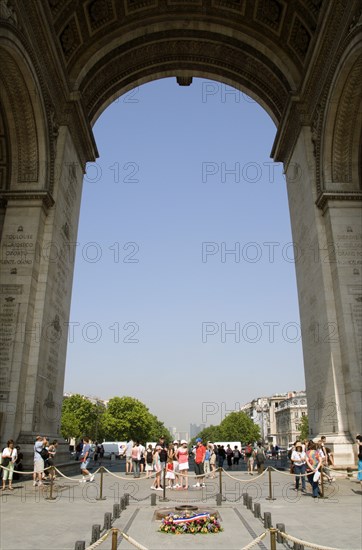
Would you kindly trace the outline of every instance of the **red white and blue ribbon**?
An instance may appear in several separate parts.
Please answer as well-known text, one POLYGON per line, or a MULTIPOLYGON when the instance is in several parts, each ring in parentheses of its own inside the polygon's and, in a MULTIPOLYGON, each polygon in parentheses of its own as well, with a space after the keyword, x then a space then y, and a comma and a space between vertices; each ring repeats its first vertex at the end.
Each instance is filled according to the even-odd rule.
POLYGON ((207 513, 200 513, 202 514, 198 514, 188 517, 183 517, 173 518, 172 522, 173 524, 190 523, 200 519, 209 519, 211 514, 207 513))

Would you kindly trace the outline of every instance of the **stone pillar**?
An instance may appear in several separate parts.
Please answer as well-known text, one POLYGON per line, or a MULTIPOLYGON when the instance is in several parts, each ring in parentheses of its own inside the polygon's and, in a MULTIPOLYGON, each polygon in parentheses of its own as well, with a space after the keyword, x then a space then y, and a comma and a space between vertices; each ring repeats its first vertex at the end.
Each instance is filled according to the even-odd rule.
POLYGON ((56 174, 52 198, 48 192, 30 193, 18 193, 15 199, 9 192, 1 244, 1 283, 0 292, 4 330, 1 334, 1 342, 4 364, 2 368, 1 409, 2 414, 1 437, 2 443, 10 437, 18 441, 24 450, 30 451, 37 433, 51 438, 59 437, 61 408, 62 404, 71 294, 83 174, 73 141, 67 127, 60 127, 57 141, 56 174))
POLYGON ((360 252, 361 238, 359 214, 355 204, 338 202, 327 204, 324 210, 316 206, 315 164, 310 129, 303 126, 286 173, 293 239, 296 246, 296 272, 301 322, 310 432, 313 439, 325 434, 328 442, 334 449, 336 464, 350 464, 354 462, 352 445, 354 433, 361 420, 361 386, 358 360, 361 356, 358 346, 361 338, 360 316, 361 312, 361 280, 357 263, 360 252))

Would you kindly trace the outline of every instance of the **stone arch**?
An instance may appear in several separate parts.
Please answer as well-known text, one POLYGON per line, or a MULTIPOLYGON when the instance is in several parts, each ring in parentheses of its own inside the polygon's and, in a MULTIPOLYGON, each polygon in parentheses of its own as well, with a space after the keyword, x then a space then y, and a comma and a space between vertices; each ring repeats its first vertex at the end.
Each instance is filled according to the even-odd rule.
POLYGON ((362 79, 362 35, 360 34, 349 45, 339 63, 327 102, 328 108, 326 113, 322 138, 322 154, 321 164, 323 168, 323 187, 328 192, 360 192, 362 186, 360 169, 362 138, 361 128, 362 124, 362 99, 360 91, 360 83, 362 79))
POLYGON ((295 67, 291 67, 281 56, 276 59, 276 54, 268 56, 255 41, 252 45, 240 37, 228 36, 219 31, 181 30, 182 29, 160 30, 143 34, 110 48, 100 49, 88 63, 88 72, 83 69, 76 75, 77 64, 71 71, 71 78, 75 79, 75 86, 81 93, 90 122, 93 123, 103 110, 117 97, 132 87, 160 78, 171 76, 200 76, 224 82, 246 92, 265 108, 276 124, 280 121, 291 92, 295 90, 298 77, 295 67))
POLYGON ((8 132, 10 146, 9 150, 9 162, 12 168, 10 177, 8 177, 3 191, 20 192, 38 191, 46 188, 48 178, 49 150, 46 128, 46 117, 40 88, 30 60, 23 45, 15 36, 10 38, 8 34, 0 37, 0 53, 2 61, 0 67, 0 101, 3 107, 5 122, 8 132))

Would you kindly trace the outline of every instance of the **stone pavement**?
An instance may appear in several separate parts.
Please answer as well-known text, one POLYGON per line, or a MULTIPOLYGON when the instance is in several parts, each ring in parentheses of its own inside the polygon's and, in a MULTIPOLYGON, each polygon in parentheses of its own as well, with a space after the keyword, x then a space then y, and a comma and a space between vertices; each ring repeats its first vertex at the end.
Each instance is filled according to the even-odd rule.
MULTIPOLYGON (((136 480, 120 471, 120 465, 112 464, 112 474, 104 474, 104 500, 96 500, 100 490, 100 475, 97 473, 95 483, 79 483, 79 475, 68 479, 57 478, 54 502, 46 500, 50 487, 34 488, 30 480, 14 483, 15 491, 2 493, 0 500, 0 548, 5 550, 74 550, 76 540, 83 540, 89 546, 92 524, 100 524, 103 528, 104 514, 113 511, 113 506, 126 493, 130 493, 130 504, 112 524, 151 550, 166 549, 202 549, 222 548, 228 550, 241 549, 264 531, 263 525, 243 503, 242 493, 247 492, 261 507, 261 514, 271 512, 273 525, 284 522, 287 533, 312 543, 347 550, 356 550, 362 548, 362 494, 356 479, 337 478, 337 482, 325 487, 325 499, 313 500, 308 486, 309 494, 305 496, 293 491, 293 477, 283 472, 272 472, 273 501, 266 500, 269 488, 267 475, 249 477, 245 471, 231 472, 232 478, 223 472, 222 486, 225 499, 218 509, 224 531, 214 535, 191 535, 173 536, 158 532, 159 522, 154 520, 155 510, 185 503, 197 505, 200 511, 216 508, 216 495, 219 491, 219 479, 208 480, 205 489, 190 489, 186 491, 167 490, 168 502, 161 502, 162 492, 150 490, 151 480, 136 480), (157 494, 157 505, 153 508, 150 503, 151 493, 157 494)), ((269 535, 256 548, 270 548, 269 535)), ((125 549, 134 548, 123 538, 118 546, 125 549)), ((110 536, 99 548, 106 550, 111 548, 110 536)), ((276 548, 283 548, 279 543, 276 548)))

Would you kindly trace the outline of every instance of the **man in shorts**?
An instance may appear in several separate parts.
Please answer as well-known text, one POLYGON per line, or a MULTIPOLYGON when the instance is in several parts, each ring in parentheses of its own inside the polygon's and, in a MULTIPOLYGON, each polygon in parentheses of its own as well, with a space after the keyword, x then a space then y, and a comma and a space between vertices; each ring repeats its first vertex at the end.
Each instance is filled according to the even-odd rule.
POLYGON ((206 449, 202 442, 203 441, 199 438, 196 439, 195 462, 195 475, 200 477, 196 477, 197 481, 195 485, 192 486, 196 488, 205 487, 205 484, 203 483, 204 477, 203 478, 204 470, 204 464, 206 453, 206 449))
POLYGON ((94 481, 94 475, 91 475, 89 471, 88 472, 88 467, 91 459, 90 454, 91 450, 88 437, 84 437, 83 440, 83 444, 82 453, 80 457, 80 461, 81 463, 80 467, 83 478, 79 481, 81 482, 85 482, 87 481, 85 477, 85 476, 89 476, 89 481, 92 482, 94 481))

